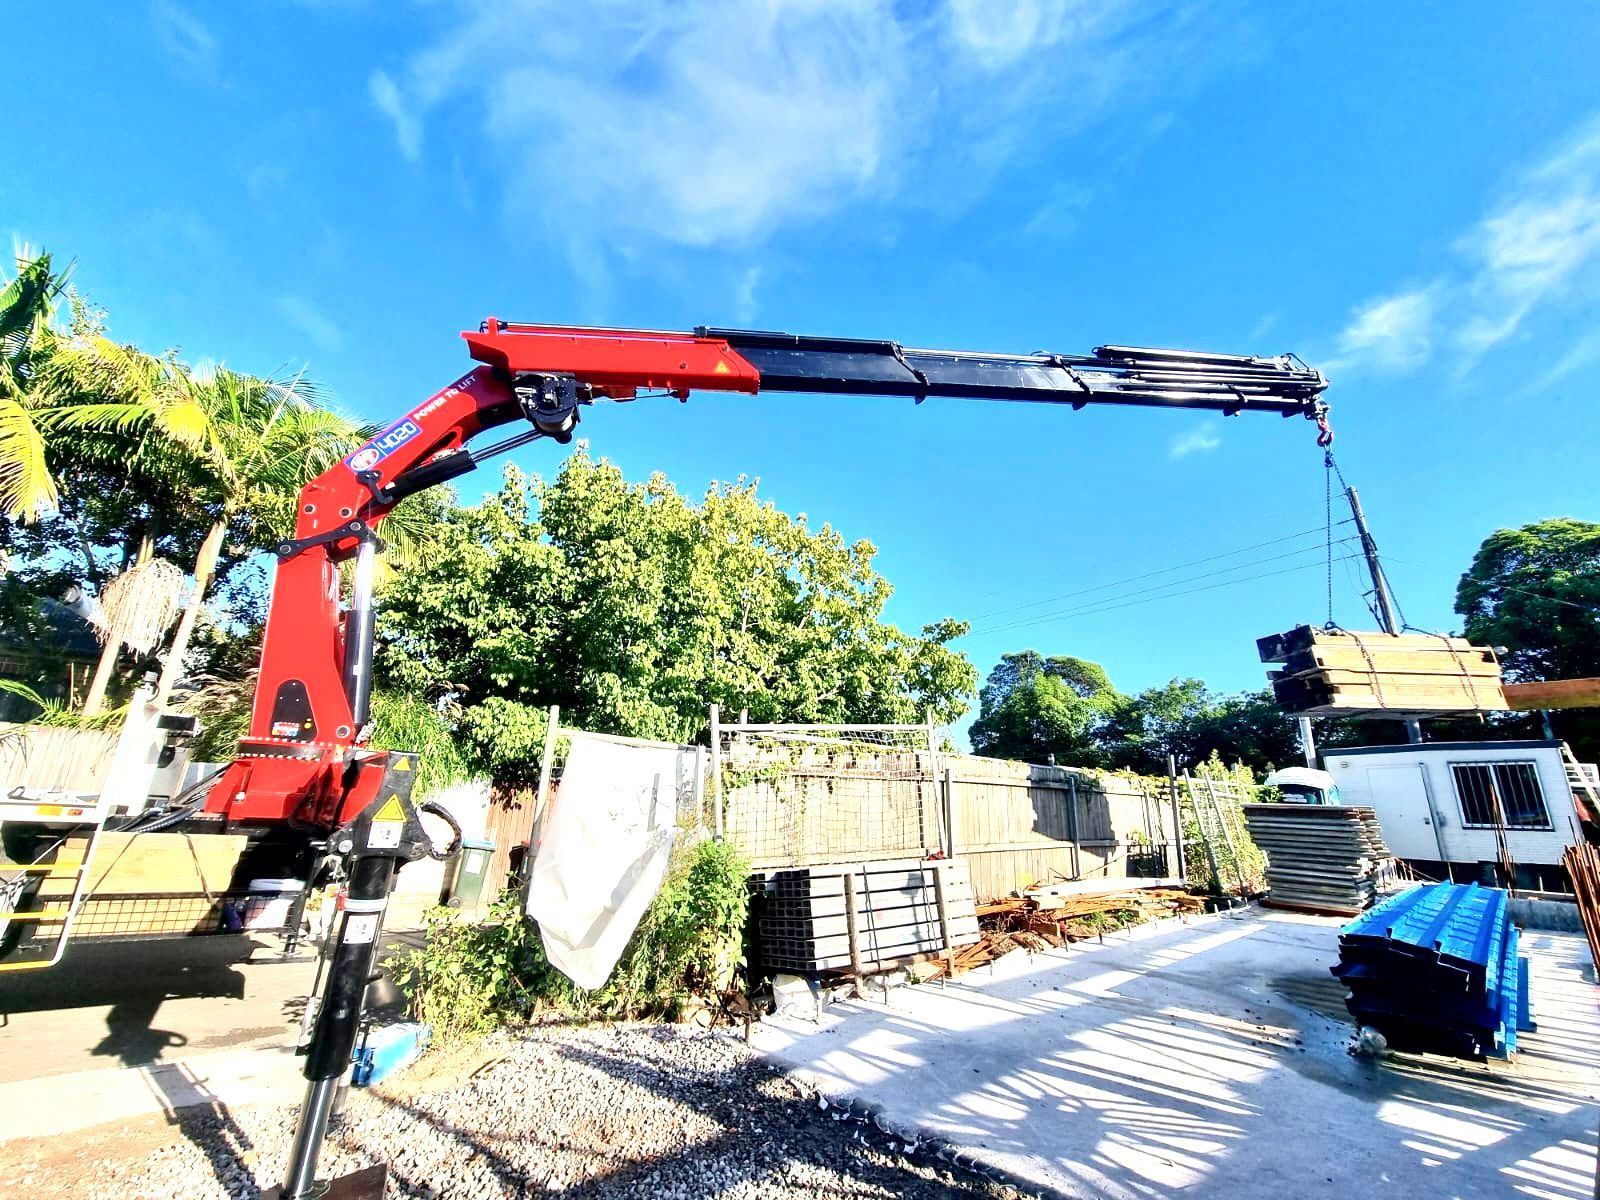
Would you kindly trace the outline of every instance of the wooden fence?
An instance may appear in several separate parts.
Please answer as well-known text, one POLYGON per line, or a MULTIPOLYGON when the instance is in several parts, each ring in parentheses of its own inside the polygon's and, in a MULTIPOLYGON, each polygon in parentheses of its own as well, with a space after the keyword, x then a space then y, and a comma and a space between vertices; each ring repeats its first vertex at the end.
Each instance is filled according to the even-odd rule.
POLYGON ((0 796, 19 786, 33 790, 99 793, 104 784, 118 736, 115 730, 93 730, 0 724, 0 796))
POLYGON ((725 835, 749 857, 754 869, 869 860, 942 851, 969 862, 975 896, 986 900, 1042 880, 1177 878, 1182 858, 1173 797, 1165 783, 961 755, 851 747, 834 751, 805 746, 780 766, 723 761, 725 835))
POLYGON ((948 852, 968 861, 975 895, 988 900, 1037 882, 1089 879, 1144 879, 1178 877, 1182 857, 1172 795, 1161 781, 1148 781, 1062 768, 967 756, 950 756, 947 766, 952 835, 948 852))

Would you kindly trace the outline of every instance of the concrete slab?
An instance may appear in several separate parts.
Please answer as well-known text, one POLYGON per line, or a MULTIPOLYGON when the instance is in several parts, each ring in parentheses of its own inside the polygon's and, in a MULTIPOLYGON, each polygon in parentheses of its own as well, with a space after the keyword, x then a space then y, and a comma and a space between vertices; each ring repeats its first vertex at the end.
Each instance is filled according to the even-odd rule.
POLYGON ((933 1133, 1014 1174, 1069 1195, 1138 1200, 1170 1195, 1267 1200, 1281 1197, 1393 1195, 1587 1200, 1594 1194, 1596 1127, 1600 1112, 1600 1016, 1583 968, 1588 951, 1582 939, 1555 933, 1525 934, 1539 1032, 1520 1039, 1516 1062, 1475 1064, 1428 1056, 1393 1056, 1377 1062, 1352 1056, 1342 992, 1326 969, 1336 961, 1336 920, 1252 909, 1144 928, 1052 954, 1013 956, 953 983, 895 990, 887 1003, 855 1001, 830 1008, 818 1022, 786 1017, 756 1026, 751 1041, 825 1090, 878 1104, 892 1125, 933 1133))

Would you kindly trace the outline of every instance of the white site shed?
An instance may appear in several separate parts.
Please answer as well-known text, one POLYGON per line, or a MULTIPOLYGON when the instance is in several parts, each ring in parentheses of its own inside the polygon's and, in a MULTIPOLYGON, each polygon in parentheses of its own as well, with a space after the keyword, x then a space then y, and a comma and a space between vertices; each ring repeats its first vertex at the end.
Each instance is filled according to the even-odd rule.
POLYGON ((1538 888, 1540 876, 1554 879, 1564 848, 1581 838, 1577 811, 1560 741, 1438 742, 1389 746, 1338 748, 1323 751, 1323 765, 1337 783, 1341 804, 1375 808, 1387 844, 1398 857, 1412 861, 1424 870, 1449 864, 1458 878, 1477 878, 1482 865, 1499 863, 1495 809, 1496 798, 1504 817, 1506 846, 1521 875, 1526 868, 1538 888))

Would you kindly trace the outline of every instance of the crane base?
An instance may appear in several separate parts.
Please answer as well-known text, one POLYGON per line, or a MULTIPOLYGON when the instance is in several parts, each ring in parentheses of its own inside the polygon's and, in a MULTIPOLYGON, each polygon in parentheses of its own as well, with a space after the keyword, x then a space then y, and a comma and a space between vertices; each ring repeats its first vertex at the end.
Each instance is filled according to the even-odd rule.
MULTIPOLYGON (((387 1164, 379 1163, 328 1181, 318 1181, 316 1190, 305 1200, 383 1200, 387 1179, 387 1164)), ((274 1187, 260 1194, 258 1200, 283 1200, 281 1187, 274 1187)))

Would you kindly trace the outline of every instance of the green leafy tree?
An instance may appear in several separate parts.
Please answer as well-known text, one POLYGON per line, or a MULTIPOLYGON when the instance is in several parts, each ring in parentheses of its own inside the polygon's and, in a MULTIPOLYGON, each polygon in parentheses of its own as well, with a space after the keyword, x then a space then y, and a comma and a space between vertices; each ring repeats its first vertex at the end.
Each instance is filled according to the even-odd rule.
POLYGON ((1108 749, 1116 766, 1149 774, 1165 774, 1169 754, 1181 766, 1198 760, 1199 731, 1214 717, 1215 701, 1201 679, 1181 678, 1140 692, 1120 708, 1107 731, 1108 749))
POLYGON ((1505 647, 1502 659, 1508 677, 1520 680, 1541 680, 1600 675, 1600 524, 1569 518, 1554 518, 1512 529, 1500 529, 1483 542, 1457 587, 1455 611, 1465 619, 1465 635, 1476 643, 1505 647))
POLYGON ((1202 762, 1214 755, 1258 772, 1299 760, 1295 720, 1278 708, 1269 691, 1216 695, 1197 679, 1176 679, 1130 697, 1118 693, 1101 665, 1071 656, 1046 657, 1031 650, 1004 655, 988 676, 980 697, 980 715, 969 732, 975 753, 1042 763, 1052 758, 1061 765, 1125 769, 1153 775, 1164 774, 1169 753, 1183 766, 1202 762))
POLYGON ((1110 765, 1101 739, 1104 725, 1124 702, 1100 664, 1070 656, 1045 657, 1032 650, 1005 655, 991 671, 980 694, 980 715, 969 730, 975 753, 1042 763, 1053 757, 1062 765, 1089 766, 1110 765))
MULTIPOLYGON (((1502 661, 1507 677, 1518 682, 1600 676, 1600 524, 1571 518, 1552 518, 1513 529, 1500 529, 1484 540, 1457 586, 1455 609, 1464 619, 1464 634, 1474 642, 1503 647, 1502 661)), ((1550 713, 1551 732, 1570 743, 1579 758, 1589 762, 1600 756, 1600 710, 1570 709, 1550 713)), ((1536 714, 1495 714, 1470 736, 1513 737, 1541 736, 1544 730, 1536 714)))
POLYGON ((380 609, 380 669, 392 684, 423 695, 452 694, 461 706, 460 726, 486 762, 504 778, 532 767, 543 735, 545 705, 559 703, 572 720, 597 731, 686 741, 703 727, 709 702, 765 720, 860 722, 918 721, 929 707, 943 721, 959 718, 977 681, 973 667, 947 644, 966 631, 962 623, 942 620, 913 636, 882 620, 891 586, 872 569, 875 547, 780 512, 744 480, 712 486, 698 503, 683 496, 660 474, 635 484, 580 445, 549 482, 509 470, 501 491, 445 518, 434 547, 403 584, 385 590, 380 609))
POLYGON ((1280 710, 1269 691, 1221 695, 1209 690, 1201 680, 1186 677, 1141 692, 1121 708, 1107 728, 1107 750, 1117 766, 1149 774, 1164 774, 1169 754, 1180 768, 1215 758, 1259 773, 1301 761, 1294 718, 1280 710))
POLYGON ((1198 740, 1197 750, 1208 756, 1214 754, 1227 763, 1241 764, 1261 775, 1275 768, 1303 763, 1296 720, 1278 705, 1270 688, 1259 691, 1223 696, 1215 703, 1198 740))

